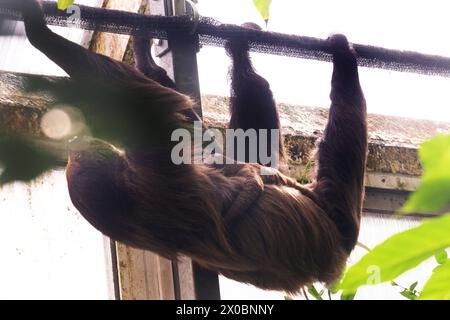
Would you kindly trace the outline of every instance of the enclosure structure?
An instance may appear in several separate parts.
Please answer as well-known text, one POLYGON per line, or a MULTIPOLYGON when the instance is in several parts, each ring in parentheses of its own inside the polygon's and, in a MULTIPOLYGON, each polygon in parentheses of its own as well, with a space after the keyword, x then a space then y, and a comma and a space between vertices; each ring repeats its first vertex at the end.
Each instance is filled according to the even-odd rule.
MULTIPOLYGON (((377 214, 376 219, 383 219, 380 214, 388 215, 394 213, 404 202, 409 192, 415 189, 418 183, 421 169, 416 153, 416 148, 421 141, 438 133, 450 131, 450 125, 417 120, 397 119, 380 116, 369 116, 370 150, 366 182, 366 199, 363 210, 367 216, 377 214), (414 136, 405 128, 416 127, 414 136)), ((106 244, 105 258, 107 262, 111 297, 126 299, 220 299, 218 276, 200 268, 187 259, 176 262, 168 261, 148 252, 134 249, 118 243, 106 244)), ((178 39, 174 42, 160 41, 158 52, 164 66, 170 70, 181 91, 198 98, 199 103, 197 108, 203 116, 206 124, 211 127, 224 128, 227 122, 227 104, 225 98, 214 96, 201 96, 199 89, 196 55, 199 44, 191 41, 184 43, 178 39)), ((282 105, 280 110, 287 143, 291 176, 303 181, 309 179, 310 160, 315 140, 319 137, 327 118, 326 110, 286 105, 282 105)), ((42 140, 41 120, 48 102, 48 96, 31 96, 22 90, 23 79, 30 76, 8 72, 2 72, 0 94, 0 125, 12 131, 30 134, 42 140)), ((120 60, 124 59, 130 62, 129 36, 83 32, 79 39, 96 51, 120 60)), ((106 7, 137 12, 146 10, 141 1, 115 1, 109 0, 106 7)), ((171 1, 151 1, 151 13, 184 13, 185 7, 171 7, 171 1)), ((42 184, 49 185, 61 180, 60 173, 42 178, 42 184)), ((8 44, 8 50, 17 51, 17 46, 8 44)), ((25 70, 14 70, 14 64, 2 68, 13 71, 25 70)), ((55 144, 55 149, 60 148, 64 159, 64 148, 55 144)), ((9 198, 6 191, 4 203, 9 198)), ((40 143, 52 143, 47 140, 40 143)))

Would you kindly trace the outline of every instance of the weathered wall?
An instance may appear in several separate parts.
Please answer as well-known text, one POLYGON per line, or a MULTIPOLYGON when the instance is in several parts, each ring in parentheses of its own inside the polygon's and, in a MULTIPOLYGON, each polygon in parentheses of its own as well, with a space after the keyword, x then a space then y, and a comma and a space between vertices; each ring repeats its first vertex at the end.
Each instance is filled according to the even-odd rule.
MULTIPOLYGON (((450 124, 437 122, 377 115, 369 115, 369 154, 367 168, 369 173, 378 173, 411 176, 418 176, 422 173, 416 150, 421 142, 437 134, 450 132, 450 124)), ((291 174, 301 180, 307 179, 307 171, 311 166, 315 142, 322 133, 327 121, 327 109, 279 104, 282 123, 291 174)), ((0 126, 6 130, 34 135, 41 138, 40 121, 51 99, 50 97, 38 94, 30 94, 24 91, 25 80, 35 76, 0 72, 0 126)), ((225 128, 229 117, 228 108, 228 99, 224 97, 205 95, 202 99, 205 124, 210 127, 225 128)))

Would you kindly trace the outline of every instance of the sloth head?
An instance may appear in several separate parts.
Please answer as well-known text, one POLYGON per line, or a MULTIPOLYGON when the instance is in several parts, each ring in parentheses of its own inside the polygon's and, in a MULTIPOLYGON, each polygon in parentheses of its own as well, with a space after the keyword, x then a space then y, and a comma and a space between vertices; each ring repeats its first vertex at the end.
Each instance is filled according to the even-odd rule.
POLYGON ((69 159, 66 171, 66 175, 70 197, 74 205, 87 220, 96 228, 110 236, 115 235, 119 232, 121 217, 129 206, 129 202, 125 197, 123 179, 123 174, 127 167, 127 165, 122 152, 110 144, 98 139, 83 137, 73 139, 69 144, 69 159))

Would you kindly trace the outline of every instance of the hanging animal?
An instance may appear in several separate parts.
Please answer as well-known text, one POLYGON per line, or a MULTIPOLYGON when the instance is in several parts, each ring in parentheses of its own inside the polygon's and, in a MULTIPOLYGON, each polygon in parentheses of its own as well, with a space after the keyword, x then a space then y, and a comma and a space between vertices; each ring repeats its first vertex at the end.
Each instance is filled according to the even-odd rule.
MULTIPOLYGON (((172 260, 184 254, 203 267, 219 272, 229 278, 254 285, 261 288, 296 292, 304 286, 317 281, 331 283, 339 277, 357 240, 360 224, 367 146, 366 105, 359 81, 356 55, 344 35, 333 35, 328 39, 330 52, 333 57, 333 72, 331 82, 331 104, 328 123, 318 145, 314 183, 304 186, 274 169, 270 175, 262 175, 262 165, 255 163, 174 165, 170 156, 174 143, 170 139, 172 130, 186 125, 183 111, 194 107, 190 98, 176 91, 151 70, 143 73, 125 64, 91 52, 55 34, 46 26, 39 3, 34 0, 17 0, 24 17, 27 36, 31 43, 67 72, 75 84, 90 80, 91 86, 101 88, 105 83, 118 90, 129 92, 137 100, 132 104, 122 106, 145 116, 147 110, 159 112, 164 125, 154 125, 149 129, 161 138, 157 143, 136 144, 126 138, 117 145, 97 139, 78 139, 70 152, 66 173, 69 191, 73 204, 93 226, 111 238, 135 247, 149 250, 172 260)), ((251 128, 278 128, 278 118, 268 90, 263 100, 270 102, 260 118, 252 108, 245 109, 245 101, 258 101, 256 96, 239 96, 260 93, 243 90, 235 81, 233 89, 233 106, 239 105, 238 110, 233 110, 233 127, 246 127, 244 120, 252 119, 251 128)), ((235 63, 236 74, 242 73, 241 66, 235 63)), ((112 110, 104 106, 105 118, 112 110)), ((265 82, 255 76, 262 86, 266 86, 265 82)))

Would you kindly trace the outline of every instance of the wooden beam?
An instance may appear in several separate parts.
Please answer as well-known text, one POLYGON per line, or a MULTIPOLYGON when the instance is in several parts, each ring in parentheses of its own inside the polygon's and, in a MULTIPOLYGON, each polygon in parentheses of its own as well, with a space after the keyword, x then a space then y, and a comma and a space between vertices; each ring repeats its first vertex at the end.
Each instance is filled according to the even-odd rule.
POLYGON ((175 297, 175 289, 172 274, 172 266, 171 261, 162 258, 150 252, 133 248, 119 243, 117 243, 118 270, 119 274, 120 294, 122 300, 173 300, 175 297))
MULTIPOLYGON (((121 61, 123 58, 129 42, 130 36, 100 32, 95 33, 90 46, 91 50, 114 58, 121 61)), ((134 12, 138 12, 142 9, 143 5, 146 5, 147 0, 106 0, 104 6, 105 8, 112 9, 119 9, 123 11, 134 12)))

